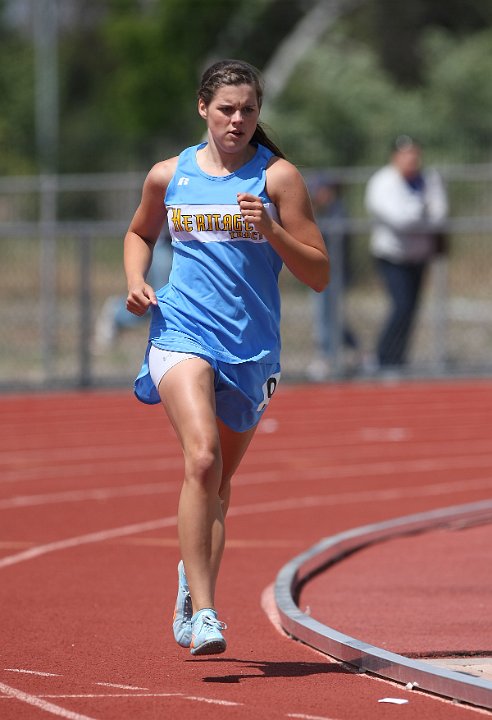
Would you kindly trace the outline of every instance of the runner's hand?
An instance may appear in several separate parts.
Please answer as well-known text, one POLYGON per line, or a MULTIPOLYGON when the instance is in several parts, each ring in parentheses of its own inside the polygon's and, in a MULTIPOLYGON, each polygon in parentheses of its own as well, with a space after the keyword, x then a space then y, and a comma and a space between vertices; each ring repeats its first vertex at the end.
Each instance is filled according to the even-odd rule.
POLYGON ((270 216, 267 212, 260 198, 249 193, 238 193, 237 198, 241 214, 244 220, 252 224, 257 231, 265 236, 272 227, 272 220, 270 216))
POLYGON ((152 287, 146 283, 142 283, 144 284, 130 289, 127 297, 126 306, 127 310, 133 314, 139 316, 143 316, 148 309, 150 305, 157 305, 157 299, 154 291, 152 287))

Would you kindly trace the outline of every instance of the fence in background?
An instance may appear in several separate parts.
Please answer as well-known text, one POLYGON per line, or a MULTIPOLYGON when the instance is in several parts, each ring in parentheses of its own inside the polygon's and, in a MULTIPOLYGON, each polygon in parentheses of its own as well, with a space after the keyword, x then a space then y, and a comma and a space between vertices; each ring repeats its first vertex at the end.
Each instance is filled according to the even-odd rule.
MULTIPOLYGON (((143 175, 136 173, 119 175, 51 176, 0 178, 0 252, 1 256, 0 305, 0 389, 108 386, 130 383, 140 367, 147 335, 146 320, 115 334, 111 343, 98 342, 96 329, 107 321, 108 298, 124 297, 126 290, 122 267, 122 238, 140 198, 143 175)), ((492 306, 490 262, 492 246, 492 164, 440 168, 448 186, 452 214, 448 229, 451 240, 449 254, 435 261, 431 267, 413 337, 410 361, 404 373, 412 376, 492 373, 492 306)), ((336 233, 332 233, 332 291, 337 295, 335 347, 329 378, 362 377, 375 373, 370 359, 387 307, 387 299, 375 273, 368 249, 369 224, 362 205, 364 186, 373 168, 357 168, 336 171, 350 216, 346 228, 351 234, 353 275, 349 289, 340 293, 340 264, 336 233), (357 358, 348 358, 342 342, 342 317, 348 318, 361 344, 357 358)), ((281 279, 283 302, 283 377, 288 380, 310 379, 309 368, 314 358, 312 293, 283 269, 281 279)))

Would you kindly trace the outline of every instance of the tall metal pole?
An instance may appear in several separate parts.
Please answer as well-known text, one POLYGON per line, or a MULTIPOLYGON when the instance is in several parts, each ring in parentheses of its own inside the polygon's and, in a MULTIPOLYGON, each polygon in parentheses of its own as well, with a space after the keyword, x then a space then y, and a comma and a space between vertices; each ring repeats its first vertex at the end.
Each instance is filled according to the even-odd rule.
MULTIPOLYGON (((310 10, 306 12, 294 28, 279 44, 263 71, 263 76, 267 90, 265 101, 269 107, 278 96, 283 91, 296 67, 306 54, 321 38, 334 23, 340 17, 356 8, 368 0, 317 0, 310 10)), ((265 103, 262 110, 265 111, 265 103)))
POLYGON ((58 0, 32 0, 33 26, 35 57, 35 123, 40 182, 39 236, 40 240, 40 320, 43 372, 45 381, 51 381, 55 375, 57 311, 56 273, 57 249, 56 231, 57 211, 57 185, 56 180, 59 126, 58 89, 58 0))

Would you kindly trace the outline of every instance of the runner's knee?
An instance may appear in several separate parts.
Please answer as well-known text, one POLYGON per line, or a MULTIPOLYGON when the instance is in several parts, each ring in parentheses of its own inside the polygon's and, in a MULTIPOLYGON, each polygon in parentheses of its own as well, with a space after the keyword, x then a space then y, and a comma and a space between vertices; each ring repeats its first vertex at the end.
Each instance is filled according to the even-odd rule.
POLYGON ((222 461, 218 444, 203 443, 185 451, 185 480, 189 482, 196 483, 205 486, 212 484, 218 485, 220 483, 222 468, 222 461))

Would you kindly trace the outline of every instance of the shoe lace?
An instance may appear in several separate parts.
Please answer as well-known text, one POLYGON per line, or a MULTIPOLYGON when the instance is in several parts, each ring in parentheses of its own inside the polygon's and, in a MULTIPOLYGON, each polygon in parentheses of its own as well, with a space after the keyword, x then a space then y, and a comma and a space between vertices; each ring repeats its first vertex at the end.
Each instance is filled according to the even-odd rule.
POLYGON ((219 630, 223 630, 227 629, 227 624, 212 616, 213 615, 203 614, 201 619, 202 619, 203 624, 208 626, 219 630))

